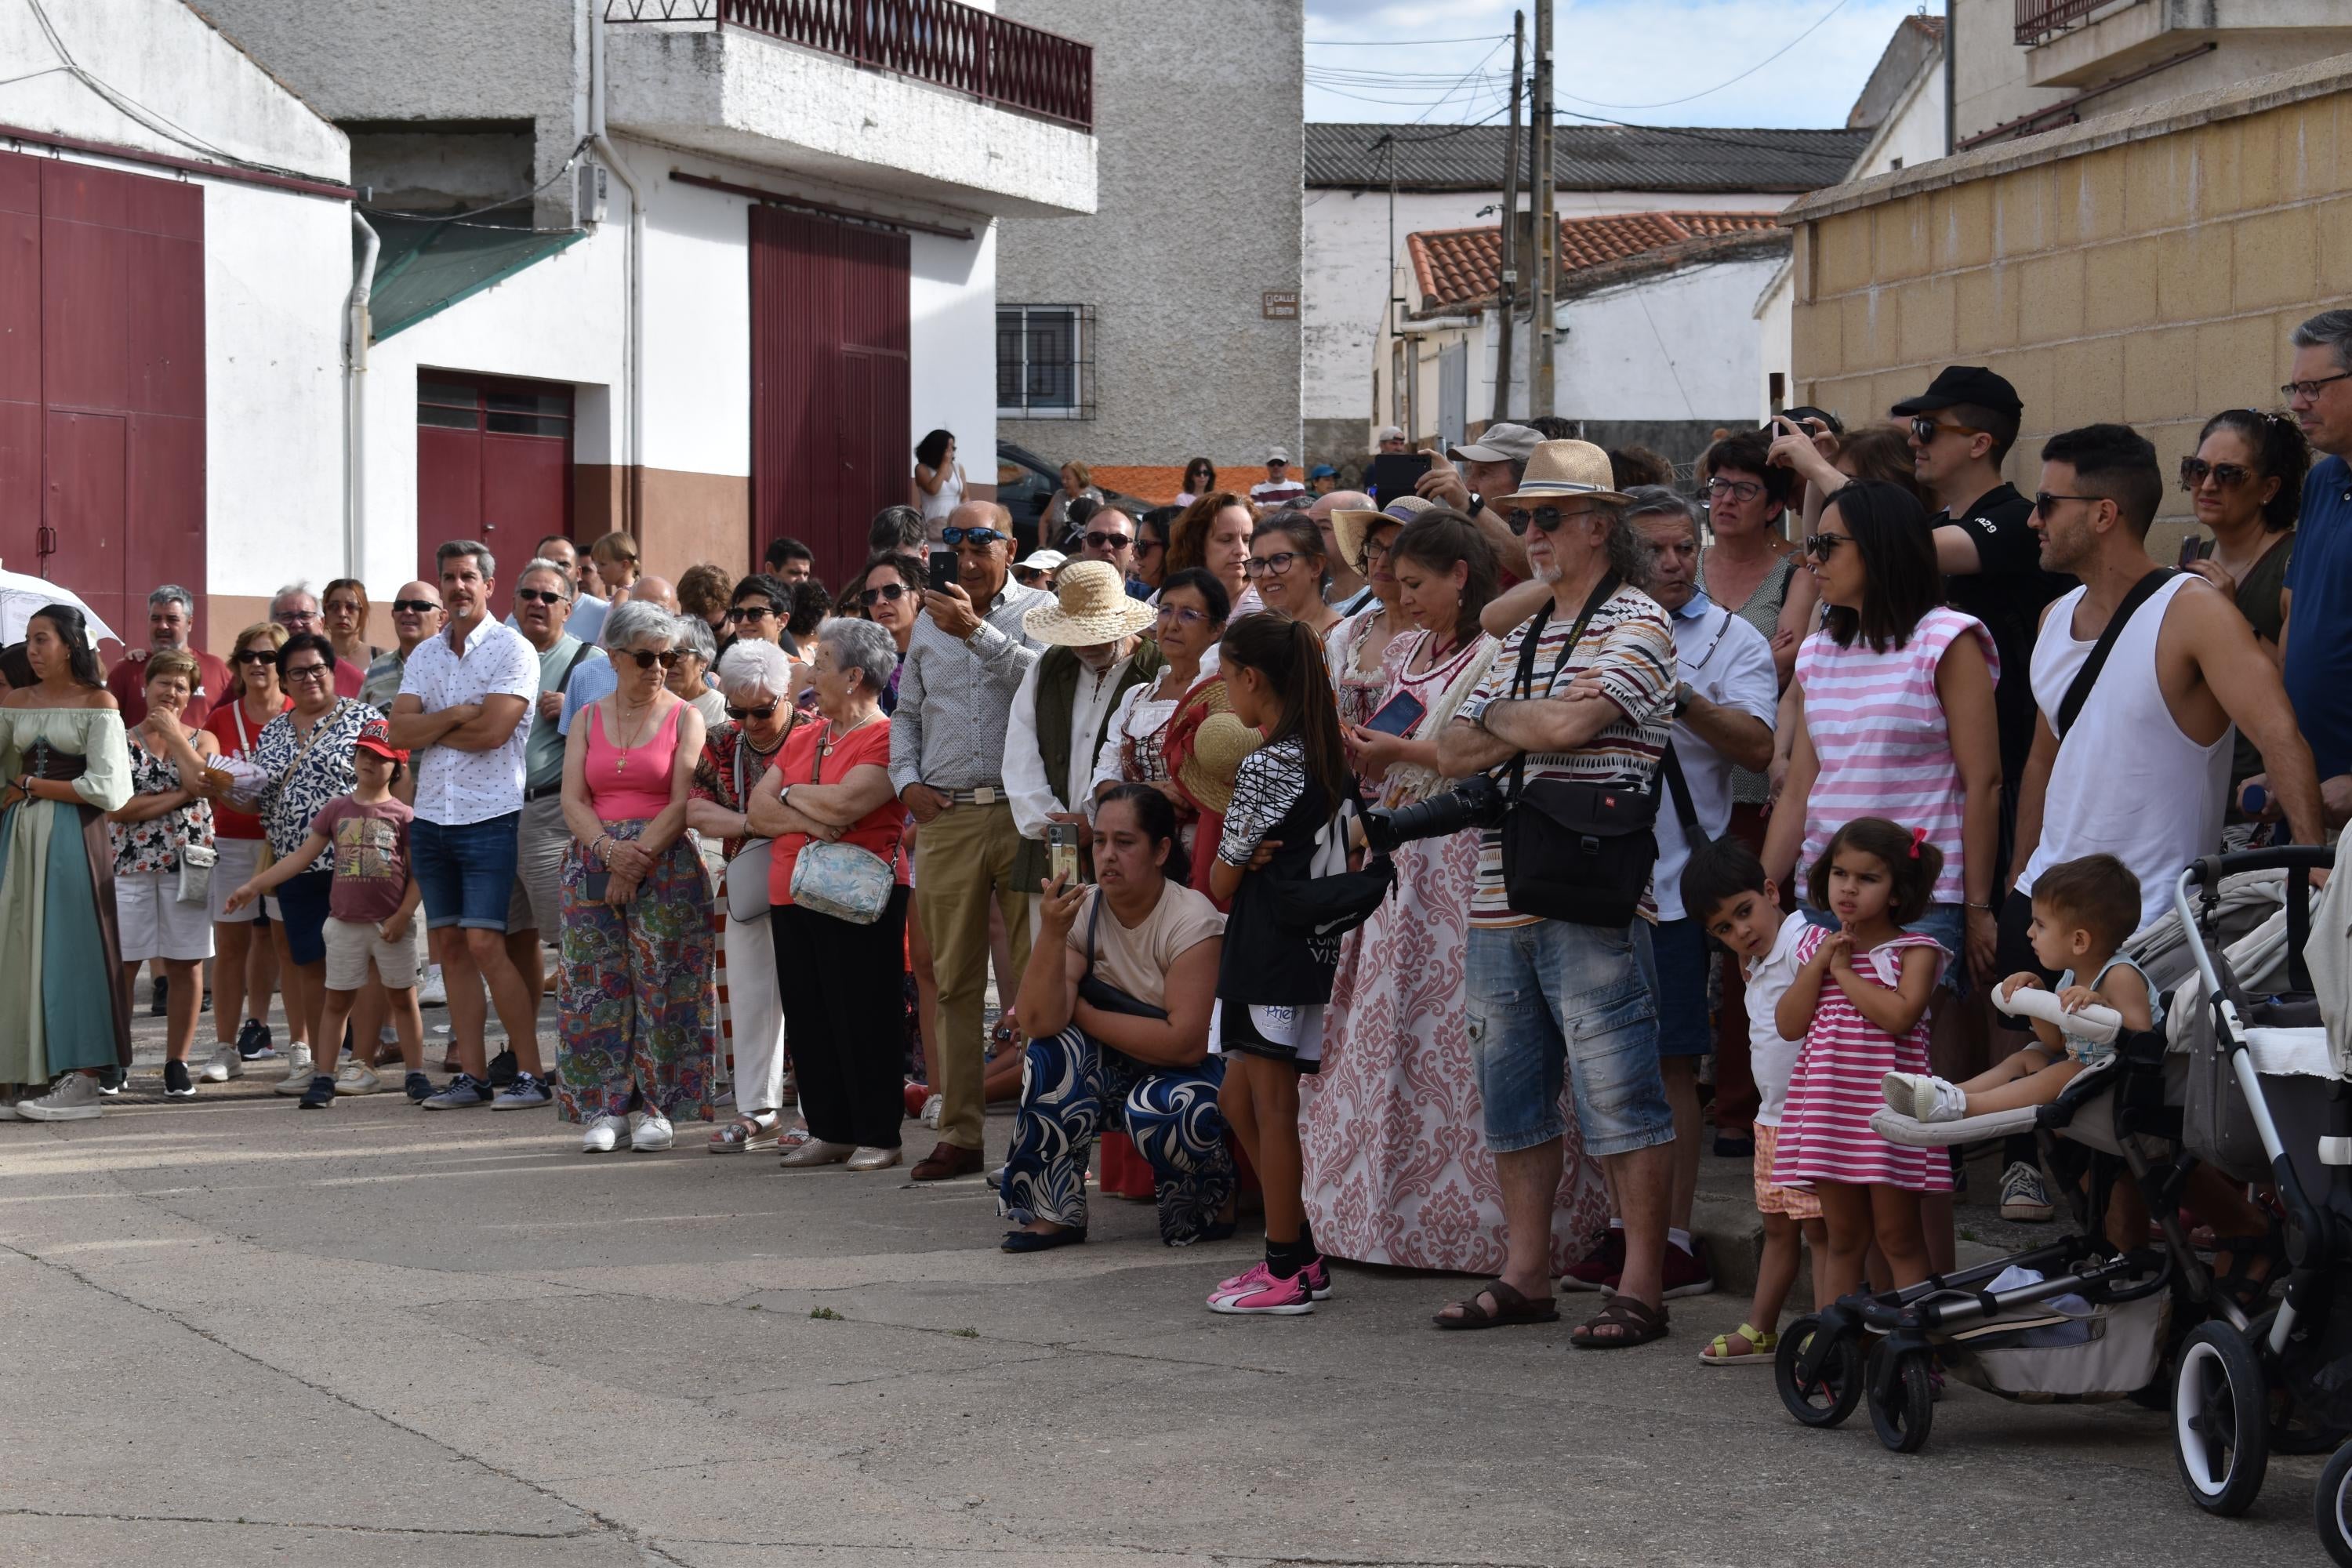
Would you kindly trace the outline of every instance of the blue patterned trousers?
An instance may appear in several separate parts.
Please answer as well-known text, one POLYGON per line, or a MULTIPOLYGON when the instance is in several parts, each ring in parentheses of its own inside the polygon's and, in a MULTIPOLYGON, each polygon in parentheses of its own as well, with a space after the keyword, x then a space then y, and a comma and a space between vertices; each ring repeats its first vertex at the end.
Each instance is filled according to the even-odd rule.
POLYGON ((1020 1225, 1037 1219, 1081 1228, 1087 1225, 1087 1165, 1103 1127, 1123 1128, 1153 1169, 1161 1240, 1170 1247, 1187 1246, 1202 1238, 1234 1194, 1237 1177, 1216 1100, 1224 1068, 1215 1055, 1191 1068, 1156 1068, 1137 1061, 1071 1026, 1054 1037, 1030 1039, 1024 1056, 1023 1092, 1000 1195, 1000 1213, 1020 1225))

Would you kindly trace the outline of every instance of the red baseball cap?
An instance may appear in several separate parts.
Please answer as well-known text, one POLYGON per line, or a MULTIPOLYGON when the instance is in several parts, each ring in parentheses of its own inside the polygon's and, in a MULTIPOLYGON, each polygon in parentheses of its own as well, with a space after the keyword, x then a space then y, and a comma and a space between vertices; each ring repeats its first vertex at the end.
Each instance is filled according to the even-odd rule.
POLYGON ((354 742, 354 750, 366 750, 393 762, 405 763, 409 761, 409 752, 394 747, 390 742, 387 723, 381 718, 367 721, 354 742))

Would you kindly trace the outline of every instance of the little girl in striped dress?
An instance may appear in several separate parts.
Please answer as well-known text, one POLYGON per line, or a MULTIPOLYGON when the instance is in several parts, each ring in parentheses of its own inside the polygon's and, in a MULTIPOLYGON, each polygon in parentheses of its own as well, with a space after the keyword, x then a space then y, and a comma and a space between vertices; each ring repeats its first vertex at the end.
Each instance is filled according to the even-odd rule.
POLYGON ((1946 956, 1934 937, 1904 931, 1926 910, 1944 858, 1923 829, 1907 829, 1885 818, 1864 817, 1840 828, 1811 868, 1808 890, 1812 905, 1835 916, 1838 927, 1808 931, 1795 950, 1800 970, 1779 1004, 1776 1020, 1783 1038, 1803 1037, 1788 1094, 1771 1178, 1775 1185, 1811 1188, 1820 1202, 1827 1235, 1826 1285, 1832 1298, 1862 1288, 1867 1250, 1874 1240, 1887 1262, 1895 1288, 1921 1282, 1929 1272, 1921 1219, 1920 1194, 1949 1191, 1951 1177, 1944 1151, 1895 1146, 1870 1129, 1870 1117, 1882 1104, 1886 1072, 1925 1072, 1928 1056, 1927 1007, 1946 956))

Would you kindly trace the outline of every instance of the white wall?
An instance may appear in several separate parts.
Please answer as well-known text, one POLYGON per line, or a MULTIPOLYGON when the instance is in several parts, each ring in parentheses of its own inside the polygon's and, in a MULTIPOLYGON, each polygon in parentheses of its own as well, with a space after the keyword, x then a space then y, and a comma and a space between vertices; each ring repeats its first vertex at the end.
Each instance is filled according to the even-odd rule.
POLYGON ((1555 349, 1556 412, 1565 418, 1614 421, 1711 419, 1750 408, 1759 370, 1759 342, 1751 310, 1778 264, 1778 258, 1696 266, 1567 302, 1558 313, 1563 333, 1555 349))
POLYGON ((1770 374, 1780 373, 1786 406, 1801 402, 1793 372, 1793 268, 1785 261, 1770 279, 1754 308, 1759 344, 1759 372, 1755 385, 1757 400, 1754 411, 1759 423, 1770 414, 1770 374))
MULTIPOLYGON (((976 484, 994 485, 993 454, 996 443, 995 331, 997 226, 992 223, 970 241, 915 234, 910 246, 910 443, 937 427, 954 433, 970 479, 976 484)), ((905 461, 912 475, 911 447, 905 461)))

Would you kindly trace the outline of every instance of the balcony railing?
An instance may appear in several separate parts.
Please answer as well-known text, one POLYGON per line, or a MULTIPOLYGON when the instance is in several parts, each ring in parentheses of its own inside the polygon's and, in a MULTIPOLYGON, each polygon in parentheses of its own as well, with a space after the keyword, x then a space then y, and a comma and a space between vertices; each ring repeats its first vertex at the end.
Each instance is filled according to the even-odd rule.
POLYGON ((2053 37, 2083 22, 2093 13, 2111 4, 2114 0, 2015 0, 2015 43, 2028 47, 2046 42, 2053 37))
POLYGON ((948 0, 607 0, 606 20, 613 24, 706 22, 739 27, 969 95, 983 101, 1087 131, 1092 131, 1093 76, 1091 46, 948 0))

